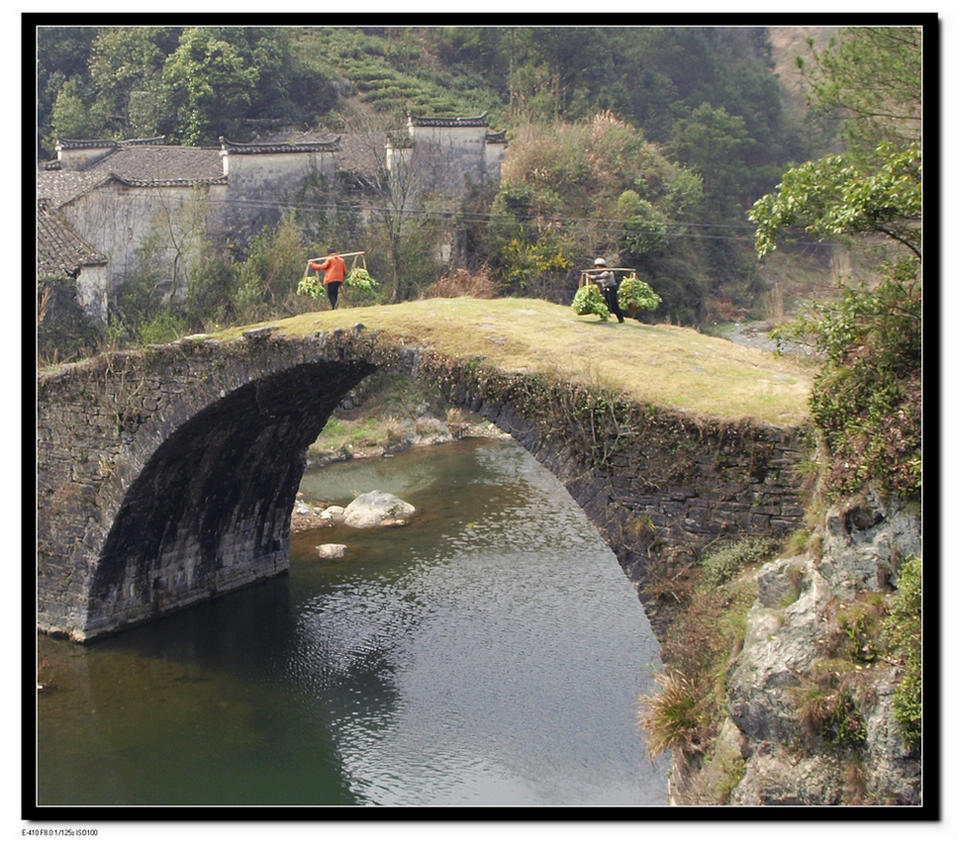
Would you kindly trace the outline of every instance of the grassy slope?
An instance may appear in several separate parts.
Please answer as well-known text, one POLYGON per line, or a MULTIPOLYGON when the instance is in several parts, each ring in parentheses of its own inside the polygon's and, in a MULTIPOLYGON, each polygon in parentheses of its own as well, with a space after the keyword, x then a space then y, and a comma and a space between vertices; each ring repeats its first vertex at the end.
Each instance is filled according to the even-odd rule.
MULTIPOLYGON (((258 325, 276 325, 286 334, 299 335, 362 324, 454 356, 484 356, 507 371, 544 372, 621 391, 638 401, 679 409, 699 417, 756 420, 779 426, 792 426, 805 421, 811 374, 797 363, 688 329, 666 325, 643 325, 629 319, 623 324, 601 322, 595 316, 577 317, 569 307, 532 299, 428 299, 399 304, 307 313, 258 325)), ((223 338, 238 337, 243 328, 234 328, 217 334, 223 338)))

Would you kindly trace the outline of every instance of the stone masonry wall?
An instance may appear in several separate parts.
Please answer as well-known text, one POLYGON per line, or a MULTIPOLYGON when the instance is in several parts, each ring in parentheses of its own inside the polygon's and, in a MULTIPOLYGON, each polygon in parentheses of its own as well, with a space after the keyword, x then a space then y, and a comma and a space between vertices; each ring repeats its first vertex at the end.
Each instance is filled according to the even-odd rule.
POLYGON ((478 361, 458 365, 428 354, 419 360, 420 376, 440 384, 450 401, 478 412, 510 434, 558 478, 598 528, 628 576, 636 585, 656 631, 666 622, 643 587, 653 575, 668 574, 696 560, 703 547, 718 538, 746 533, 781 536, 797 528, 803 515, 797 466, 802 455, 801 432, 754 424, 696 420, 680 413, 636 404, 597 389, 560 383, 537 375, 502 374, 478 361))
POLYGON ((293 501, 303 469, 305 452, 345 393, 376 368, 390 368, 438 386, 451 403, 477 411, 514 437, 558 477, 601 531, 627 573, 641 588, 652 572, 683 566, 714 538, 746 532, 781 534, 795 528, 802 513, 794 468, 800 454, 796 433, 755 425, 701 421, 539 375, 503 373, 481 359, 455 359, 414 348, 358 328, 291 340, 260 328, 231 343, 196 337, 138 352, 103 356, 44 375, 39 382, 38 453, 38 618, 40 629, 84 640, 284 571, 293 501))

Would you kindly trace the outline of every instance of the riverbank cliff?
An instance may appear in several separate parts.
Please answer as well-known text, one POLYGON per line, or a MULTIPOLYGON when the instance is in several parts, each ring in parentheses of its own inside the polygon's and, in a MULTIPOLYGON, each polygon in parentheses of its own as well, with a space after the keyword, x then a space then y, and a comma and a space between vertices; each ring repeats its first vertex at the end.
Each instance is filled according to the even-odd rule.
MULTIPOLYGON (((909 650, 919 651, 919 614, 904 610, 907 592, 914 591, 918 603, 922 521, 918 507, 867 490, 828 509, 798 554, 786 554, 744 570, 737 577, 739 591, 753 597, 721 677, 713 680, 720 690, 710 729, 675 733, 669 789, 671 804, 792 805, 921 804, 923 799, 919 726, 919 688, 911 690, 909 650)), ((693 701, 698 679, 685 679, 693 701)), ((667 657, 667 674, 681 672, 667 657)))

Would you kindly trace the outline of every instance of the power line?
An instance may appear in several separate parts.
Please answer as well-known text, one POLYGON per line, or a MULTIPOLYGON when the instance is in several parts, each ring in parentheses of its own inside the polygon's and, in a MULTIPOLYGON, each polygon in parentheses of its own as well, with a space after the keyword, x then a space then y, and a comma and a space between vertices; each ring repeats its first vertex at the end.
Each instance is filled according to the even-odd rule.
MULTIPOLYGON (((619 224, 598 227, 599 232, 608 235, 646 235, 656 237, 719 241, 754 242, 753 227, 747 224, 704 222, 670 221, 666 224, 682 228, 675 231, 632 227, 627 220, 612 218, 574 217, 556 217, 538 218, 538 222, 547 226, 556 225, 569 229, 579 224, 619 224), (740 229, 752 233, 743 235, 728 235, 691 232, 691 228, 706 229, 740 229)), ((420 208, 397 208, 364 205, 354 211, 382 214, 386 213, 463 224, 488 224, 497 220, 507 221, 507 216, 484 212, 443 211, 420 208)), ((315 212, 320 213, 342 208, 335 205, 302 204, 286 203, 274 200, 206 198, 204 202, 214 205, 229 206, 242 206, 283 211, 315 212)), ((794 241, 799 246, 837 246, 836 242, 818 241, 794 241)), ((148 197, 153 195, 143 192, 140 196, 148 197)))

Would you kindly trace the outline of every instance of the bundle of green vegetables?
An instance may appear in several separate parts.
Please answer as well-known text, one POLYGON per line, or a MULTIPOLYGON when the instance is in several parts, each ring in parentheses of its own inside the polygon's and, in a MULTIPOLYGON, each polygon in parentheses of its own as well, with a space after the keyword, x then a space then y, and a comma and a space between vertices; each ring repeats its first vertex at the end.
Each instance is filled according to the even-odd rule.
POLYGON ((350 271, 345 280, 345 285, 349 287, 357 289, 364 292, 371 293, 375 290, 378 284, 370 275, 365 268, 355 267, 350 271))
POLYGON ((305 276, 298 282, 297 295, 308 295, 314 299, 318 299, 323 293, 323 287, 318 276, 305 276))
POLYGON ((604 321, 609 318, 610 312, 598 285, 588 284, 579 288, 572 302, 572 307, 577 315, 597 314, 604 321))
POLYGON ((653 290, 649 284, 639 279, 636 275, 632 274, 621 281, 618 292, 618 303, 621 311, 627 314, 635 314, 641 311, 650 311, 656 309, 663 299, 653 290))

